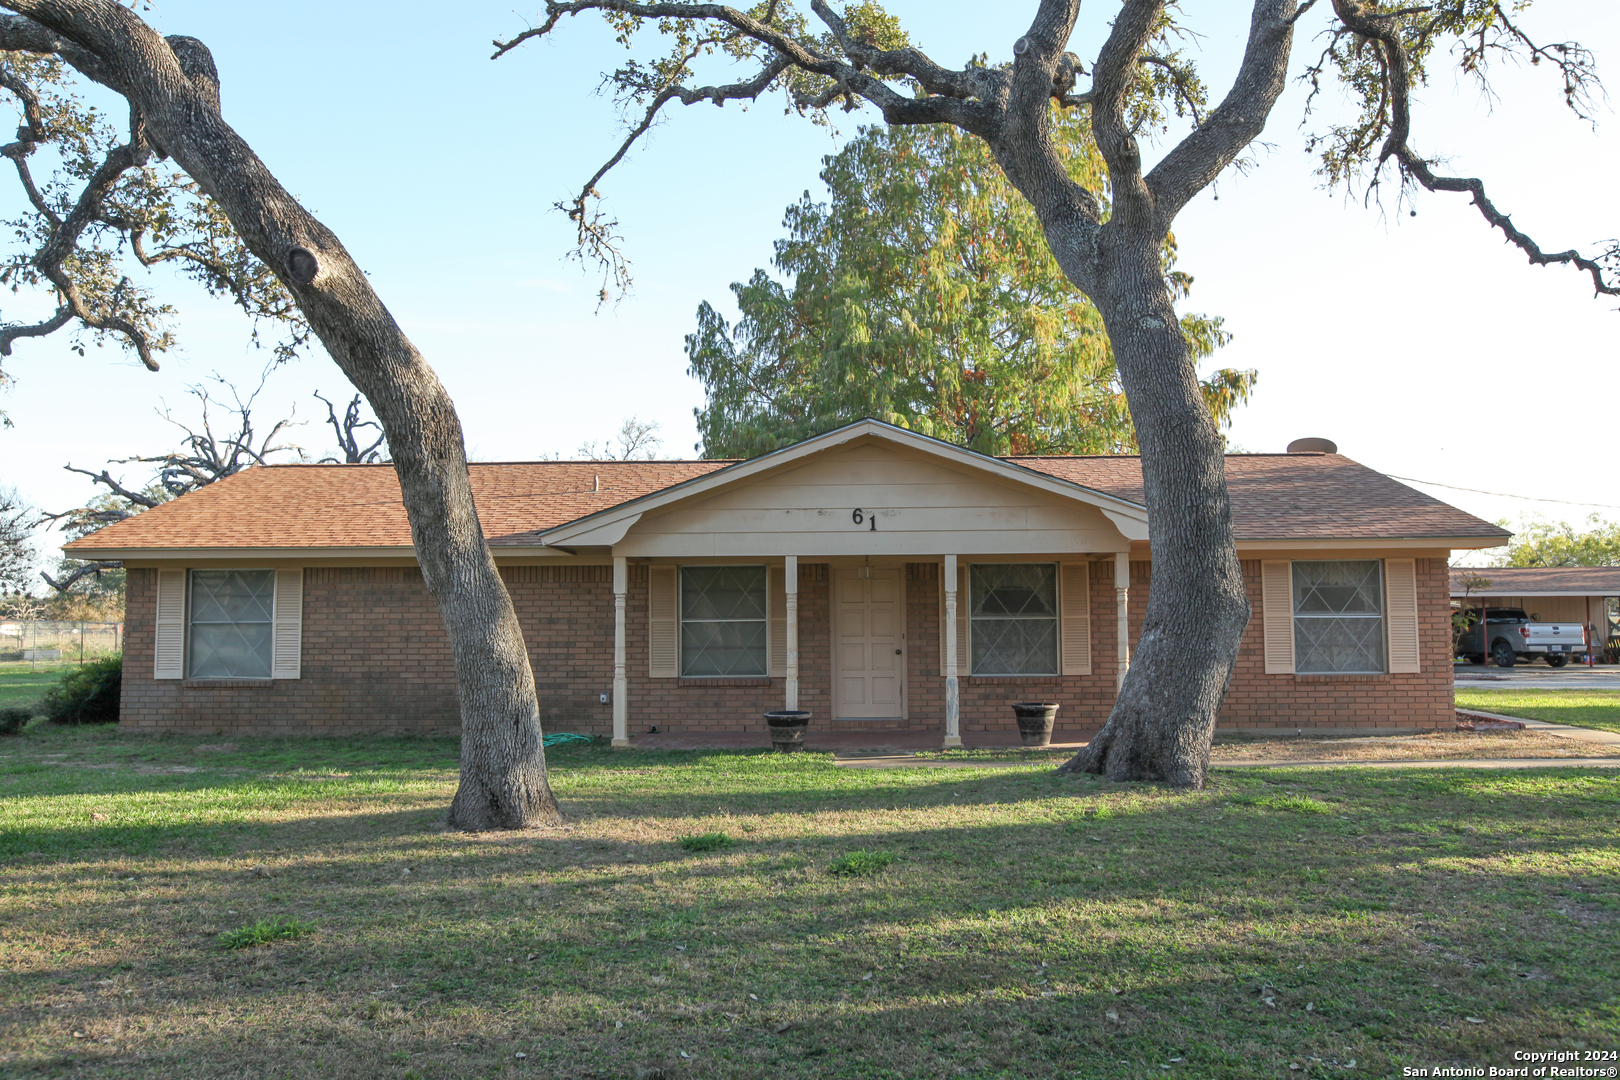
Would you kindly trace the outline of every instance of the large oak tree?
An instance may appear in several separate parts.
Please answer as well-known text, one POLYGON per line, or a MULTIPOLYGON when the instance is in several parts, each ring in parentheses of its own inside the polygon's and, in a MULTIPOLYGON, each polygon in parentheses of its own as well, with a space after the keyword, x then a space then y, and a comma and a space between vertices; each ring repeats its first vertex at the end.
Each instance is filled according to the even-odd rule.
POLYGON ((7 264, 7 279, 49 289, 57 310, 40 323, 0 326, 0 356, 20 340, 69 328, 122 341, 150 368, 168 342, 164 307, 132 289, 108 248, 127 243, 144 265, 173 261, 249 311, 312 332, 377 414, 394 457, 419 565, 446 624, 457 677, 462 723, 461 782, 449 812, 452 826, 477 829, 556 822, 560 812, 548 785, 534 682, 515 612, 482 534, 473 503, 461 427, 454 406, 436 375, 402 331, 336 236, 295 201, 222 116, 220 77, 205 43, 186 36, 161 36, 132 11, 111 0, 8 0, 0 5, 16 14, 0 18, 0 86, 17 100, 25 119, 16 142, 3 147, 34 210, 31 249, 7 264), (110 140, 57 92, 62 65, 122 96, 128 106, 128 131, 110 140), (55 184, 36 185, 28 161, 37 148, 54 144, 67 164, 55 184), (160 165, 171 159, 179 174, 165 179, 160 165))
POLYGON ((1221 438, 1206 404, 1160 257, 1179 211, 1235 163, 1261 133, 1289 77, 1296 32, 1322 36, 1323 47, 1300 72, 1319 86, 1339 84, 1357 105, 1354 118, 1319 131, 1313 142, 1328 180, 1467 194, 1482 216, 1535 264, 1565 264, 1583 270, 1598 293, 1615 294, 1606 272, 1620 253, 1546 252, 1491 202, 1481 179, 1447 175, 1432 154, 1414 148, 1411 97, 1433 62, 1451 63, 1483 84, 1491 62, 1524 57, 1551 70, 1568 107, 1582 112, 1596 83, 1590 54, 1575 42, 1538 44, 1513 20, 1526 5, 1482 0, 1249 0, 1249 36, 1236 74, 1220 103, 1210 107, 1196 70, 1175 47, 1185 31, 1170 0, 1110 0, 1108 30, 1081 55, 1071 50, 1081 0, 1039 0, 1027 33, 1012 43, 1012 64, 945 67, 913 45, 900 23, 871 1, 835 7, 811 0, 808 13, 785 0, 766 0, 743 10, 714 3, 548 0, 540 24, 496 45, 496 56, 556 31, 564 17, 594 14, 632 51, 651 38, 652 57, 635 56, 607 77, 634 116, 626 140, 564 207, 576 222, 580 246, 622 284, 628 280, 616 225, 595 202, 600 182, 671 103, 720 105, 782 92, 792 109, 823 120, 829 108, 874 105, 891 125, 951 125, 983 140, 1007 178, 1029 202, 1064 276, 1095 305, 1105 323, 1140 443, 1154 557, 1153 585, 1133 664, 1104 729, 1065 768, 1195 787, 1204 784, 1215 722, 1250 614, 1232 532, 1221 438), (1085 110, 1107 169, 1106 192, 1071 175, 1053 144, 1051 110, 1085 110), (1142 142, 1173 113, 1191 117, 1190 131, 1147 166, 1142 142), (698 76, 716 62, 730 60, 743 69, 736 81, 704 85, 698 76), (1184 627, 1199 627, 1200 650, 1186 650, 1184 627))

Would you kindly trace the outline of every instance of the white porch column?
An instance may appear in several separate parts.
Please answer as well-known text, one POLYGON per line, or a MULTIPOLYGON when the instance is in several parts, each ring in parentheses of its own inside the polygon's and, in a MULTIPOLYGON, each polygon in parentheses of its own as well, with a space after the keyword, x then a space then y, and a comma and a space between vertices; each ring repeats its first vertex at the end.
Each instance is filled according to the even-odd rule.
POLYGON ((627 559, 616 555, 613 560, 613 583, 615 618, 614 643, 614 667, 612 691, 612 746, 626 749, 630 744, 628 736, 626 640, 627 559))
POLYGON ((943 744, 945 748, 962 747, 959 726, 959 689, 957 625, 957 602, 958 559, 956 555, 947 555, 944 560, 943 579, 945 602, 945 624, 943 636, 945 655, 946 689, 945 716, 945 734, 943 744))
POLYGON ((799 665, 797 574, 797 557, 789 554, 785 559, 785 612, 786 634, 785 683, 785 709, 789 711, 799 710, 799 665))
POLYGON ((1118 667, 1115 692, 1122 688, 1130 664, 1129 615, 1130 552, 1115 552, 1114 559, 1116 600, 1117 606, 1117 645, 1118 667))

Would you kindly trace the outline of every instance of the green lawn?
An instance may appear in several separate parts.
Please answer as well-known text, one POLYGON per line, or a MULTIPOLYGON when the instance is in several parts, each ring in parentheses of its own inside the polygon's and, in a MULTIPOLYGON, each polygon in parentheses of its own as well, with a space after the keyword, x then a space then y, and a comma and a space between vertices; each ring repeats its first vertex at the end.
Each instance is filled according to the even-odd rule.
POLYGON ((44 696, 47 690, 59 680, 62 670, 71 665, 63 662, 42 662, 35 664, 24 662, 0 662, 0 708, 30 703, 44 696))
POLYGON ((1019 1078, 1400 1076, 1402 1065, 1511 1065, 1513 1051, 1620 1047, 1619 775, 1601 769, 1221 771, 1212 790, 1191 794, 1054 775, 1049 768, 854 770, 819 754, 614 752, 579 746, 552 751, 553 780, 571 823, 559 830, 463 836, 439 828, 457 769, 452 739, 198 740, 40 727, 0 743, 0 1075, 84 1077, 1019 1078))
POLYGON ((1571 689, 1567 690, 1504 689, 1500 690, 1466 689, 1459 686, 1456 691, 1457 707, 1476 709, 1524 718, 1620 732, 1620 691, 1571 689))

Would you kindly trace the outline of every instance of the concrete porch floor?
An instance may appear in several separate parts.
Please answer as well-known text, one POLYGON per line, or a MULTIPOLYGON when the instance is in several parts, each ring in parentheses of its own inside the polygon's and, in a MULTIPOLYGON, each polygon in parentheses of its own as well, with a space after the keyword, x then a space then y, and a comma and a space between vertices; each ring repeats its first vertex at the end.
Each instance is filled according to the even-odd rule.
MULTIPOLYGON (((818 730, 813 727, 806 733, 805 746, 807 750, 840 753, 869 753, 940 749, 944 732, 936 730, 892 730, 882 731, 818 730)), ((707 732, 640 734, 631 736, 632 748, 667 750, 768 748, 771 744, 768 731, 746 732, 707 732)), ((967 732, 962 735, 966 749, 1000 749, 1021 746, 1017 730, 1009 732, 967 732)), ((1074 729, 1056 728, 1051 743, 1052 748, 1077 750, 1095 734, 1097 729, 1074 729)))

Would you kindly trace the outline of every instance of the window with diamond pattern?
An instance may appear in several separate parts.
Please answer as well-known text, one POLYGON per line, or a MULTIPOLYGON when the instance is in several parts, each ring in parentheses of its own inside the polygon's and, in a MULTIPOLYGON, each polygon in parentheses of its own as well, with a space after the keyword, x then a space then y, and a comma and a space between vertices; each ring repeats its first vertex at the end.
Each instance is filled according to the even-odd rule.
POLYGON ((190 677, 198 679, 225 678, 271 678, 272 628, 274 605, 274 570, 192 570, 191 577, 190 620, 190 677))
POLYGON ((978 675, 1053 675, 1058 673, 1057 568, 1055 564, 1020 563, 1016 564, 975 564, 970 567, 971 673, 978 675))
POLYGON ((1377 560, 1337 560, 1329 561, 1297 561, 1292 564, 1295 646, 1295 669, 1297 673, 1350 674, 1382 673, 1386 670, 1383 607, 1382 562, 1377 560))
POLYGON ((768 638, 765 566, 696 566, 681 568, 680 595, 681 633, 681 671, 683 676, 761 676, 767 674, 767 646, 768 638))

